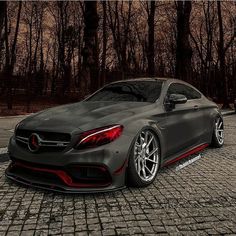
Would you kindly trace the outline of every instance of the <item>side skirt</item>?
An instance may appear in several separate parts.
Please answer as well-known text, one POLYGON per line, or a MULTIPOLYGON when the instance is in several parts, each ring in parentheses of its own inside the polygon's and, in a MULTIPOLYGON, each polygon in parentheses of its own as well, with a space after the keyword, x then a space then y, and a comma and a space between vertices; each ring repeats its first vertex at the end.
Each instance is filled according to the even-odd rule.
POLYGON ((163 167, 174 163, 193 154, 197 153, 209 146, 209 144, 205 143, 206 144, 202 144, 196 147, 191 149, 177 157, 173 159, 169 160, 163 164, 163 167))

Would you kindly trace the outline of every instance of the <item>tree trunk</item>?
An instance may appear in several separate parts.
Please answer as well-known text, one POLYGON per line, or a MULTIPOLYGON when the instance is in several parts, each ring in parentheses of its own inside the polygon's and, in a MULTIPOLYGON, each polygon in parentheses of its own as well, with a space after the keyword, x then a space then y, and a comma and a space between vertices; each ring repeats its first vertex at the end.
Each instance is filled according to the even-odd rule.
POLYGON ((21 15, 22 1, 20 1, 19 4, 17 19, 16 23, 16 27, 14 35, 14 37, 11 49, 11 57, 10 59, 10 54, 8 38, 8 14, 6 9, 5 16, 5 36, 6 54, 6 62, 5 66, 4 71, 7 87, 7 106, 10 111, 12 108, 12 77, 14 69, 16 58, 16 48, 18 36, 19 27, 20 17, 21 15))
POLYGON ((2 33, 4 26, 4 22, 5 14, 7 6, 7 2, 5 1, 0 1, 0 63, 2 60, 3 54, 2 56, 3 43, 4 41, 2 37, 2 33))
POLYGON ((176 56, 176 67, 175 72, 176 78, 191 82, 192 68, 191 64, 192 54, 192 49, 189 41, 190 31, 190 17, 192 6, 192 2, 190 1, 178 1, 177 4, 177 35, 176 56))
POLYGON ((220 67, 219 86, 218 88, 220 92, 219 94, 220 99, 223 103, 222 109, 223 108, 229 108, 228 91, 228 87, 227 80, 225 72, 225 53, 224 38, 224 34, 222 18, 221 9, 221 3, 219 0, 217 3, 218 20, 219 24, 219 34, 218 53, 220 63, 220 67))
POLYGON ((155 24, 154 19, 155 21, 155 15, 156 3, 155 1, 151 1, 150 4, 150 9, 148 9, 148 51, 147 55, 148 63, 148 75, 152 77, 155 75, 155 66, 154 57, 155 59, 154 50, 154 32, 155 24))
POLYGON ((10 111, 12 109, 12 105, 11 86, 11 77, 9 72, 10 70, 10 52, 9 48, 8 31, 8 13, 7 8, 6 6, 5 15, 5 33, 4 31, 5 37, 5 61, 4 74, 4 78, 7 90, 7 106, 10 111))
POLYGON ((102 2, 103 10, 103 26, 102 24, 103 40, 102 58, 101 69, 100 84, 102 87, 105 83, 105 81, 106 63, 107 46, 107 14, 106 9, 107 11, 106 1, 104 1, 102 2))
POLYGON ((97 1, 85 1, 84 4, 85 4, 84 21, 85 25, 84 30, 84 47, 82 53, 83 57, 82 74, 82 86, 80 86, 81 92, 84 95, 88 93, 88 92, 92 92, 96 90, 98 87, 99 74, 98 51, 98 23, 99 19, 97 11, 97 1))
POLYGON ((15 31, 14 38, 11 50, 11 61, 10 65, 11 69, 10 73, 12 74, 13 72, 16 60, 16 48, 18 37, 19 28, 20 20, 22 5, 22 1, 20 1, 19 4, 17 19, 16 23, 16 27, 15 31))

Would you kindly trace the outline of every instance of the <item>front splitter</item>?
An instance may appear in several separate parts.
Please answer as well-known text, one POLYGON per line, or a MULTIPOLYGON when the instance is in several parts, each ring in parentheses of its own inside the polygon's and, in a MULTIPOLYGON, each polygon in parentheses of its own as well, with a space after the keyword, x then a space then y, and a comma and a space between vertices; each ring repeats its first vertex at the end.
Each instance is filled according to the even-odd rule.
POLYGON ((29 186, 35 188, 45 190, 52 192, 54 192, 66 194, 78 194, 78 193, 82 194, 97 193, 101 193, 112 192, 124 189, 127 186, 124 186, 116 188, 98 189, 90 189, 82 188, 78 189, 70 188, 65 188, 64 186, 54 185, 48 185, 44 183, 33 181, 31 182, 21 177, 16 176, 8 173, 8 170, 6 170, 5 175, 7 178, 14 182, 20 183, 21 184, 25 186, 29 186))

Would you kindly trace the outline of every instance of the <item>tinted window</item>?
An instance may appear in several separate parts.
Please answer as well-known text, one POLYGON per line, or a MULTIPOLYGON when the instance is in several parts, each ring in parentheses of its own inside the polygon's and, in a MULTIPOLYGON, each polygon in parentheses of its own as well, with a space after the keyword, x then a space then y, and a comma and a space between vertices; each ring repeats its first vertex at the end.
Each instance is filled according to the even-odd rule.
POLYGON ((88 101, 123 101, 144 102, 154 102, 159 98, 161 91, 163 81, 127 81, 125 82, 120 82, 108 85, 101 90, 96 93, 91 97, 86 100, 88 101))
POLYGON ((189 99, 197 99, 201 98, 201 94, 197 91, 191 87, 188 86, 183 84, 182 84, 175 83, 171 84, 169 88, 167 93, 170 94, 182 94, 186 96, 188 100, 189 99))

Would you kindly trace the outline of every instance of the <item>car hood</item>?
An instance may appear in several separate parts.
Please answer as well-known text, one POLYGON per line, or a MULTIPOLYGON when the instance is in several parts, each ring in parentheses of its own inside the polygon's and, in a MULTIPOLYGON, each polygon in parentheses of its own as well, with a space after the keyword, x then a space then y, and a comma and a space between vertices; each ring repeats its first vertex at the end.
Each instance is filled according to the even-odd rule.
POLYGON ((66 105, 56 107, 45 110, 35 114, 27 118, 21 122, 20 127, 25 129, 36 130, 50 131, 71 133, 72 132, 91 129, 112 124, 122 124, 122 120, 137 114, 141 112, 142 108, 147 107, 151 103, 135 102, 87 102, 82 102, 66 105))

